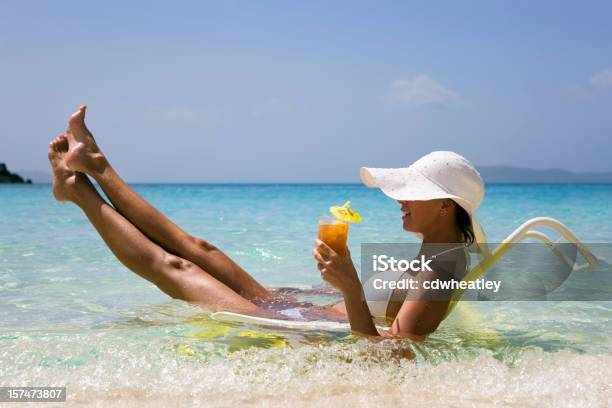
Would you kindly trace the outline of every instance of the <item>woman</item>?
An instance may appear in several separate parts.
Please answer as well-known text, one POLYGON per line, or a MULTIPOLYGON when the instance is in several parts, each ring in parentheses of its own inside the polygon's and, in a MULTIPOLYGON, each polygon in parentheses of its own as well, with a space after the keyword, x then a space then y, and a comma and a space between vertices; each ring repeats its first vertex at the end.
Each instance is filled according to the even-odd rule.
POLYGON ((362 181, 369 187, 378 187, 388 196, 399 203, 402 213, 403 229, 415 233, 422 241, 419 255, 431 260, 431 270, 412 274, 400 271, 385 275, 385 281, 396 281, 409 278, 416 284, 408 290, 394 290, 374 287, 374 283, 378 275, 373 276, 362 286, 349 255, 345 258, 339 256, 318 240, 314 254, 323 279, 333 285, 343 294, 344 301, 335 307, 345 312, 354 332, 375 336, 379 335, 371 317, 391 322, 390 330, 383 336, 404 337, 422 339, 435 330, 444 318, 453 290, 428 289, 427 282, 461 280, 469 268, 468 245, 485 256, 489 254, 484 234, 475 217, 475 212, 484 197, 484 183, 474 166, 462 156, 452 152, 438 151, 424 156, 407 168, 394 169, 362 168, 360 173, 362 181))
MULTIPOLYGON (((286 298, 266 289, 219 249, 205 240, 191 236, 177 226, 131 189, 114 170, 85 125, 85 105, 70 117, 67 130, 49 143, 49 158, 53 172, 53 193, 58 201, 71 201, 80 207, 111 250, 126 267, 154 284, 171 297, 188 301, 215 311, 226 311, 279 317, 278 304, 287 304, 286 298), (112 207, 100 196, 87 176, 95 179, 111 202, 112 207)), ((439 166, 455 189, 421 190, 431 195, 416 197, 410 183, 425 183, 427 178, 414 179, 413 169, 361 169, 365 184, 380 187, 386 194, 400 202, 406 230, 422 234, 424 243, 465 244, 482 235, 472 214, 481 201, 483 192, 482 180, 465 159, 448 152, 436 152, 451 155, 452 166, 439 166)), ((323 278, 337 288, 343 295, 345 301, 331 307, 316 307, 299 303, 293 312, 300 310, 310 317, 327 317, 339 320, 348 319, 354 332, 370 336, 381 336, 376 329, 350 256, 341 257, 318 239, 314 253, 323 278)), ((433 300, 426 291, 410 301, 395 300, 392 293, 381 317, 394 319, 390 332, 381 335, 402 337, 421 337, 432 332, 441 321, 448 301, 433 300)), ((463 270, 467 265, 464 251, 445 251, 444 260, 459 261, 463 270)), ((434 273, 426 279, 445 277, 449 272, 437 261, 432 264, 434 273)), ((291 315, 285 310, 279 314, 291 315)))

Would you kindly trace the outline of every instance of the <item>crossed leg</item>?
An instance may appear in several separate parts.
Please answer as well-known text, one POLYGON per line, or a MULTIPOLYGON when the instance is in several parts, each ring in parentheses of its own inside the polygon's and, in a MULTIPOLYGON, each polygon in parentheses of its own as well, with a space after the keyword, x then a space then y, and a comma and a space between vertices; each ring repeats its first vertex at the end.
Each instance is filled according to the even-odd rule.
POLYGON ((192 262, 247 300, 264 299, 269 296, 269 292, 244 270, 223 252, 207 241, 191 236, 176 225, 129 187, 115 171, 97 145, 91 133, 84 124, 86 106, 82 106, 69 118, 69 126, 66 133, 70 148, 66 156, 66 162, 70 169, 88 174, 97 181, 118 212, 153 241, 171 253, 192 262))
POLYGON ((65 161, 68 151, 68 140, 63 134, 50 142, 48 155, 53 173, 53 192, 57 201, 72 201, 81 208, 116 257, 127 267, 137 274, 153 283, 169 296, 199 304, 213 311, 225 310, 243 313, 254 313, 260 310, 257 306, 205 271, 193 262, 170 253, 152 241, 101 197, 85 174, 71 170, 65 161))

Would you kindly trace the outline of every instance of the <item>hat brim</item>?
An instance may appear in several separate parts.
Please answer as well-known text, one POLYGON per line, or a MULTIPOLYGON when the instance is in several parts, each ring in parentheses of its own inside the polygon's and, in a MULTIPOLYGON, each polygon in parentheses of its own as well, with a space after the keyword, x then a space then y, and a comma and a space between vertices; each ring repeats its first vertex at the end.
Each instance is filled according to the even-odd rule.
POLYGON ((489 256, 489 251, 485 234, 476 217, 475 210, 467 200, 449 193, 421 173, 417 170, 409 167, 405 168, 372 168, 362 167, 360 170, 360 176, 363 183, 367 186, 373 188, 378 188, 386 195, 394 200, 403 201, 424 201, 438 199, 448 198, 453 200, 465 210, 469 214, 475 237, 476 246, 470 249, 475 252, 481 252, 483 256, 489 256))

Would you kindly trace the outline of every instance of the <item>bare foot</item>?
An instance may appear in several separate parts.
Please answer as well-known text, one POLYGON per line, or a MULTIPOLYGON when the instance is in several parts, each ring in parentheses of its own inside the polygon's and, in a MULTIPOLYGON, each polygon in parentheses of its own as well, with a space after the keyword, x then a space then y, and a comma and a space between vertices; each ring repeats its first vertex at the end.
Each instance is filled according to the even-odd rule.
POLYGON ((62 134, 50 142, 49 145, 48 157, 51 165, 53 175, 52 188, 53 193, 56 199, 61 202, 66 201, 72 201, 73 197, 72 190, 76 181, 76 173, 66 166, 65 157, 68 151, 68 140, 65 135, 62 134))
POLYGON ((69 150, 66 155, 65 161, 69 168, 75 171, 86 173, 92 175, 101 171, 106 163, 105 157, 97 145, 93 136, 86 126, 85 121, 86 106, 82 105, 77 112, 71 115, 66 133, 69 145, 69 150))

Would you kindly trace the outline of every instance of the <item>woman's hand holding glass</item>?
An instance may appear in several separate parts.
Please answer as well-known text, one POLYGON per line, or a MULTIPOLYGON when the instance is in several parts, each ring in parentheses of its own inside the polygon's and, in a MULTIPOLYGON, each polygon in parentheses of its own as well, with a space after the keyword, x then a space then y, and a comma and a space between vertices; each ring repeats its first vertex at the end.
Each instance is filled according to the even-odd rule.
POLYGON ((357 272, 350 256, 350 251, 346 247, 346 256, 340 255, 321 240, 316 238, 313 255, 317 262, 317 266, 321 274, 322 279, 330 284, 343 293, 346 293, 353 290, 356 286, 359 287, 359 280, 357 272))

